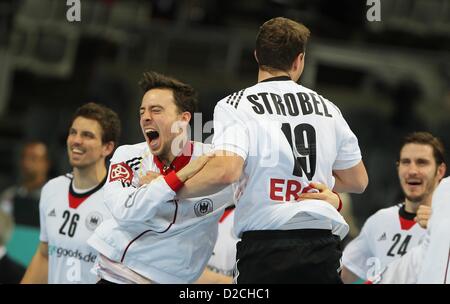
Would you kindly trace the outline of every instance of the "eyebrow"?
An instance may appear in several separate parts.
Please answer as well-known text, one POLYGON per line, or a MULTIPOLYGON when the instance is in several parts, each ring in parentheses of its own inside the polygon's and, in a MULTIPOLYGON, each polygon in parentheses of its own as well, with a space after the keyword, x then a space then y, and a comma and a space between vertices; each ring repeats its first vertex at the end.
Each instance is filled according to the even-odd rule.
MULTIPOLYGON (((149 109, 158 108, 164 108, 163 106, 158 104, 159 105, 154 105, 148 106, 151 108, 149 109)), ((148 107, 145 106, 142 106, 141 105, 140 110, 144 110, 148 107)))

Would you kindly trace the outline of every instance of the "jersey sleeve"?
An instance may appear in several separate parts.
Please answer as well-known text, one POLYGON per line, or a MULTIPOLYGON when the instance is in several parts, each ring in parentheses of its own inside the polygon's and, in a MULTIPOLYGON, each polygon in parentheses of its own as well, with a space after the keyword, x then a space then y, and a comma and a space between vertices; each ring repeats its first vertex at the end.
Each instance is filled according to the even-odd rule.
POLYGON ((47 198, 48 184, 47 184, 42 188, 41 192, 39 204, 40 227, 40 236, 39 238, 41 242, 45 242, 48 243, 48 237, 46 221, 47 209, 47 198))
POLYGON ((247 127, 242 118, 234 107, 220 102, 216 106, 214 112, 214 128, 213 147, 214 151, 221 150, 229 151, 240 155, 245 161, 247 157, 249 149, 249 139, 247 127))
POLYGON ((333 170, 343 170, 348 169, 356 165, 360 162, 362 158, 360 149, 358 144, 358 140, 356 136, 350 128, 348 124, 340 113, 337 116, 337 134, 336 138, 337 142, 337 156, 335 161, 333 165, 333 170))
POLYGON ((164 177, 161 176, 149 183, 141 186, 137 184, 139 179, 135 174, 131 168, 126 165, 126 161, 129 157, 126 152, 126 148, 119 149, 116 152, 111 160, 107 181, 105 185, 104 194, 105 203, 112 215, 119 224, 125 226, 132 224, 140 224, 148 226, 155 229, 165 226, 166 222, 162 223, 158 223, 154 217, 160 208, 175 196, 176 192, 182 185, 178 184, 172 173, 164 177))
POLYGON ((370 248, 370 222, 366 222, 361 231, 359 235, 348 244, 345 248, 343 254, 342 262, 344 266, 360 278, 363 279, 367 279, 367 275, 369 268, 371 259, 374 255, 370 248))

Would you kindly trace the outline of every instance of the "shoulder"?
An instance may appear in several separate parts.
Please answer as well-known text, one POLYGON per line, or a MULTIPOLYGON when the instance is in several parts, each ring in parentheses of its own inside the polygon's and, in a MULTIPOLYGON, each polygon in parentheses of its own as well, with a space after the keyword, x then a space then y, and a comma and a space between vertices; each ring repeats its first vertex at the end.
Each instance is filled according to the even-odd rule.
POLYGON ((41 193, 42 196, 46 195, 50 195, 52 196, 56 194, 56 193, 60 193, 63 189, 66 190, 68 186, 71 182, 73 178, 73 177, 72 173, 67 173, 59 176, 49 180, 43 187, 41 193))
POLYGON ((127 161, 138 160, 142 159, 146 152, 150 153, 148 150, 148 146, 146 142, 136 144, 132 145, 123 145, 118 147, 115 152, 113 158, 116 161, 127 161))
POLYGON ((341 117, 342 115, 342 113, 338 106, 336 105, 327 98, 319 93, 311 89, 301 85, 297 85, 306 93, 313 94, 319 96, 322 101, 326 104, 327 108, 332 109, 337 112, 341 117))
POLYGON ((245 95, 247 95, 251 88, 245 88, 238 91, 236 91, 228 95, 219 101, 217 104, 218 105, 229 108, 233 108, 237 109, 241 101, 245 95))
POLYGON ((403 204, 397 204, 397 205, 381 209, 376 212, 371 216, 368 218, 367 222, 369 222, 372 224, 379 225, 381 220, 382 221, 383 221, 387 219, 391 219, 394 217, 398 217, 398 213, 400 208, 403 204))
POLYGON ((193 141, 193 149, 192 154, 193 156, 198 157, 211 151, 212 149, 212 145, 199 142, 193 141))
POLYGON ((396 204, 396 205, 378 210, 373 216, 374 217, 384 217, 394 215, 398 215, 399 210, 402 206, 402 204, 396 204))

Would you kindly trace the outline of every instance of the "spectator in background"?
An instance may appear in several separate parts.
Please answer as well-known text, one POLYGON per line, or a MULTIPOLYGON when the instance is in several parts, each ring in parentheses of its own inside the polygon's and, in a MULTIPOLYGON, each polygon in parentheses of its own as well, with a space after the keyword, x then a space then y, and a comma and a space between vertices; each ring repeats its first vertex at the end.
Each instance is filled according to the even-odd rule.
POLYGON ((0 211, 0 284, 14 284, 19 283, 21 278, 25 271, 25 268, 11 259, 7 254, 5 246, 9 239, 13 228, 13 221, 10 215, 1 210, 0 211))
POLYGON ((43 142, 37 141, 28 141, 23 146, 21 150, 19 168, 19 183, 8 188, 0 195, 0 207, 13 218, 15 225, 14 232, 8 244, 8 250, 11 257, 24 266, 27 266, 33 256, 36 246, 39 242, 39 200, 41 189, 48 179, 50 164, 47 147, 43 142))
POLYGON ((47 180, 50 166, 47 147, 44 143, 37 141, 28 141, 22 148, 19 167, 20 172, 19 183, 8 188, 1 194, 0 199, 1 208, 6 212, 12 215, 16 224, 21 224, 39 228, 39 200, 41 189, 47 180))

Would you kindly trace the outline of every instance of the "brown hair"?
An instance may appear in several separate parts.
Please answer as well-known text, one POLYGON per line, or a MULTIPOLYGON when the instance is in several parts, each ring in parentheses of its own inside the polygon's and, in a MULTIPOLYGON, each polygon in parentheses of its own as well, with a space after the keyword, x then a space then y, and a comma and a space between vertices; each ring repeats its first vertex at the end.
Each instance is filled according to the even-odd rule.
POLYGON ((190 112, 192 117, 196 109, 197 101, 197 94, 193 87, 178 80, 174 78, 167 76, 163 75, 153 71, 144 72, 139 84, 145 93, 150 90, 156 88, 171 89, 173 92, 175 104, 180 112, 190 112))
POLYGON ((70 125, 72 125, 75 119, 80 116, 89 119, 96 120, 100 125, 102 129, 102 143, 104 144, 108 142, 113 141, 116 147, 119 140, 120 135, 121 131, 121 123, 119 118, 117 114, 111 109, 103 105, 91 102, 80 106, 74 114, 70 125))
POLYGON ((256 40, 256 55, 258 60, 259 68, 263 70, 273 70, 273 69, 285 71, 289 70, 291 67, 295 58, 301 53, 305 53, 306 44, 310 34, 309 29, 304 25, 283 17, 277 17, 265 22, 260 28, 256 40))
POLYGON ((400 150, 407 144, 417 144, 428 145, 432 147, 433 151, 433 155, 438 166, 443 163, 445 163, 445 150, 444 146, 442 142, 439 138, 435 137, 429 132, 414 132, 409 134, 404 138, 402 146, 400 150))

